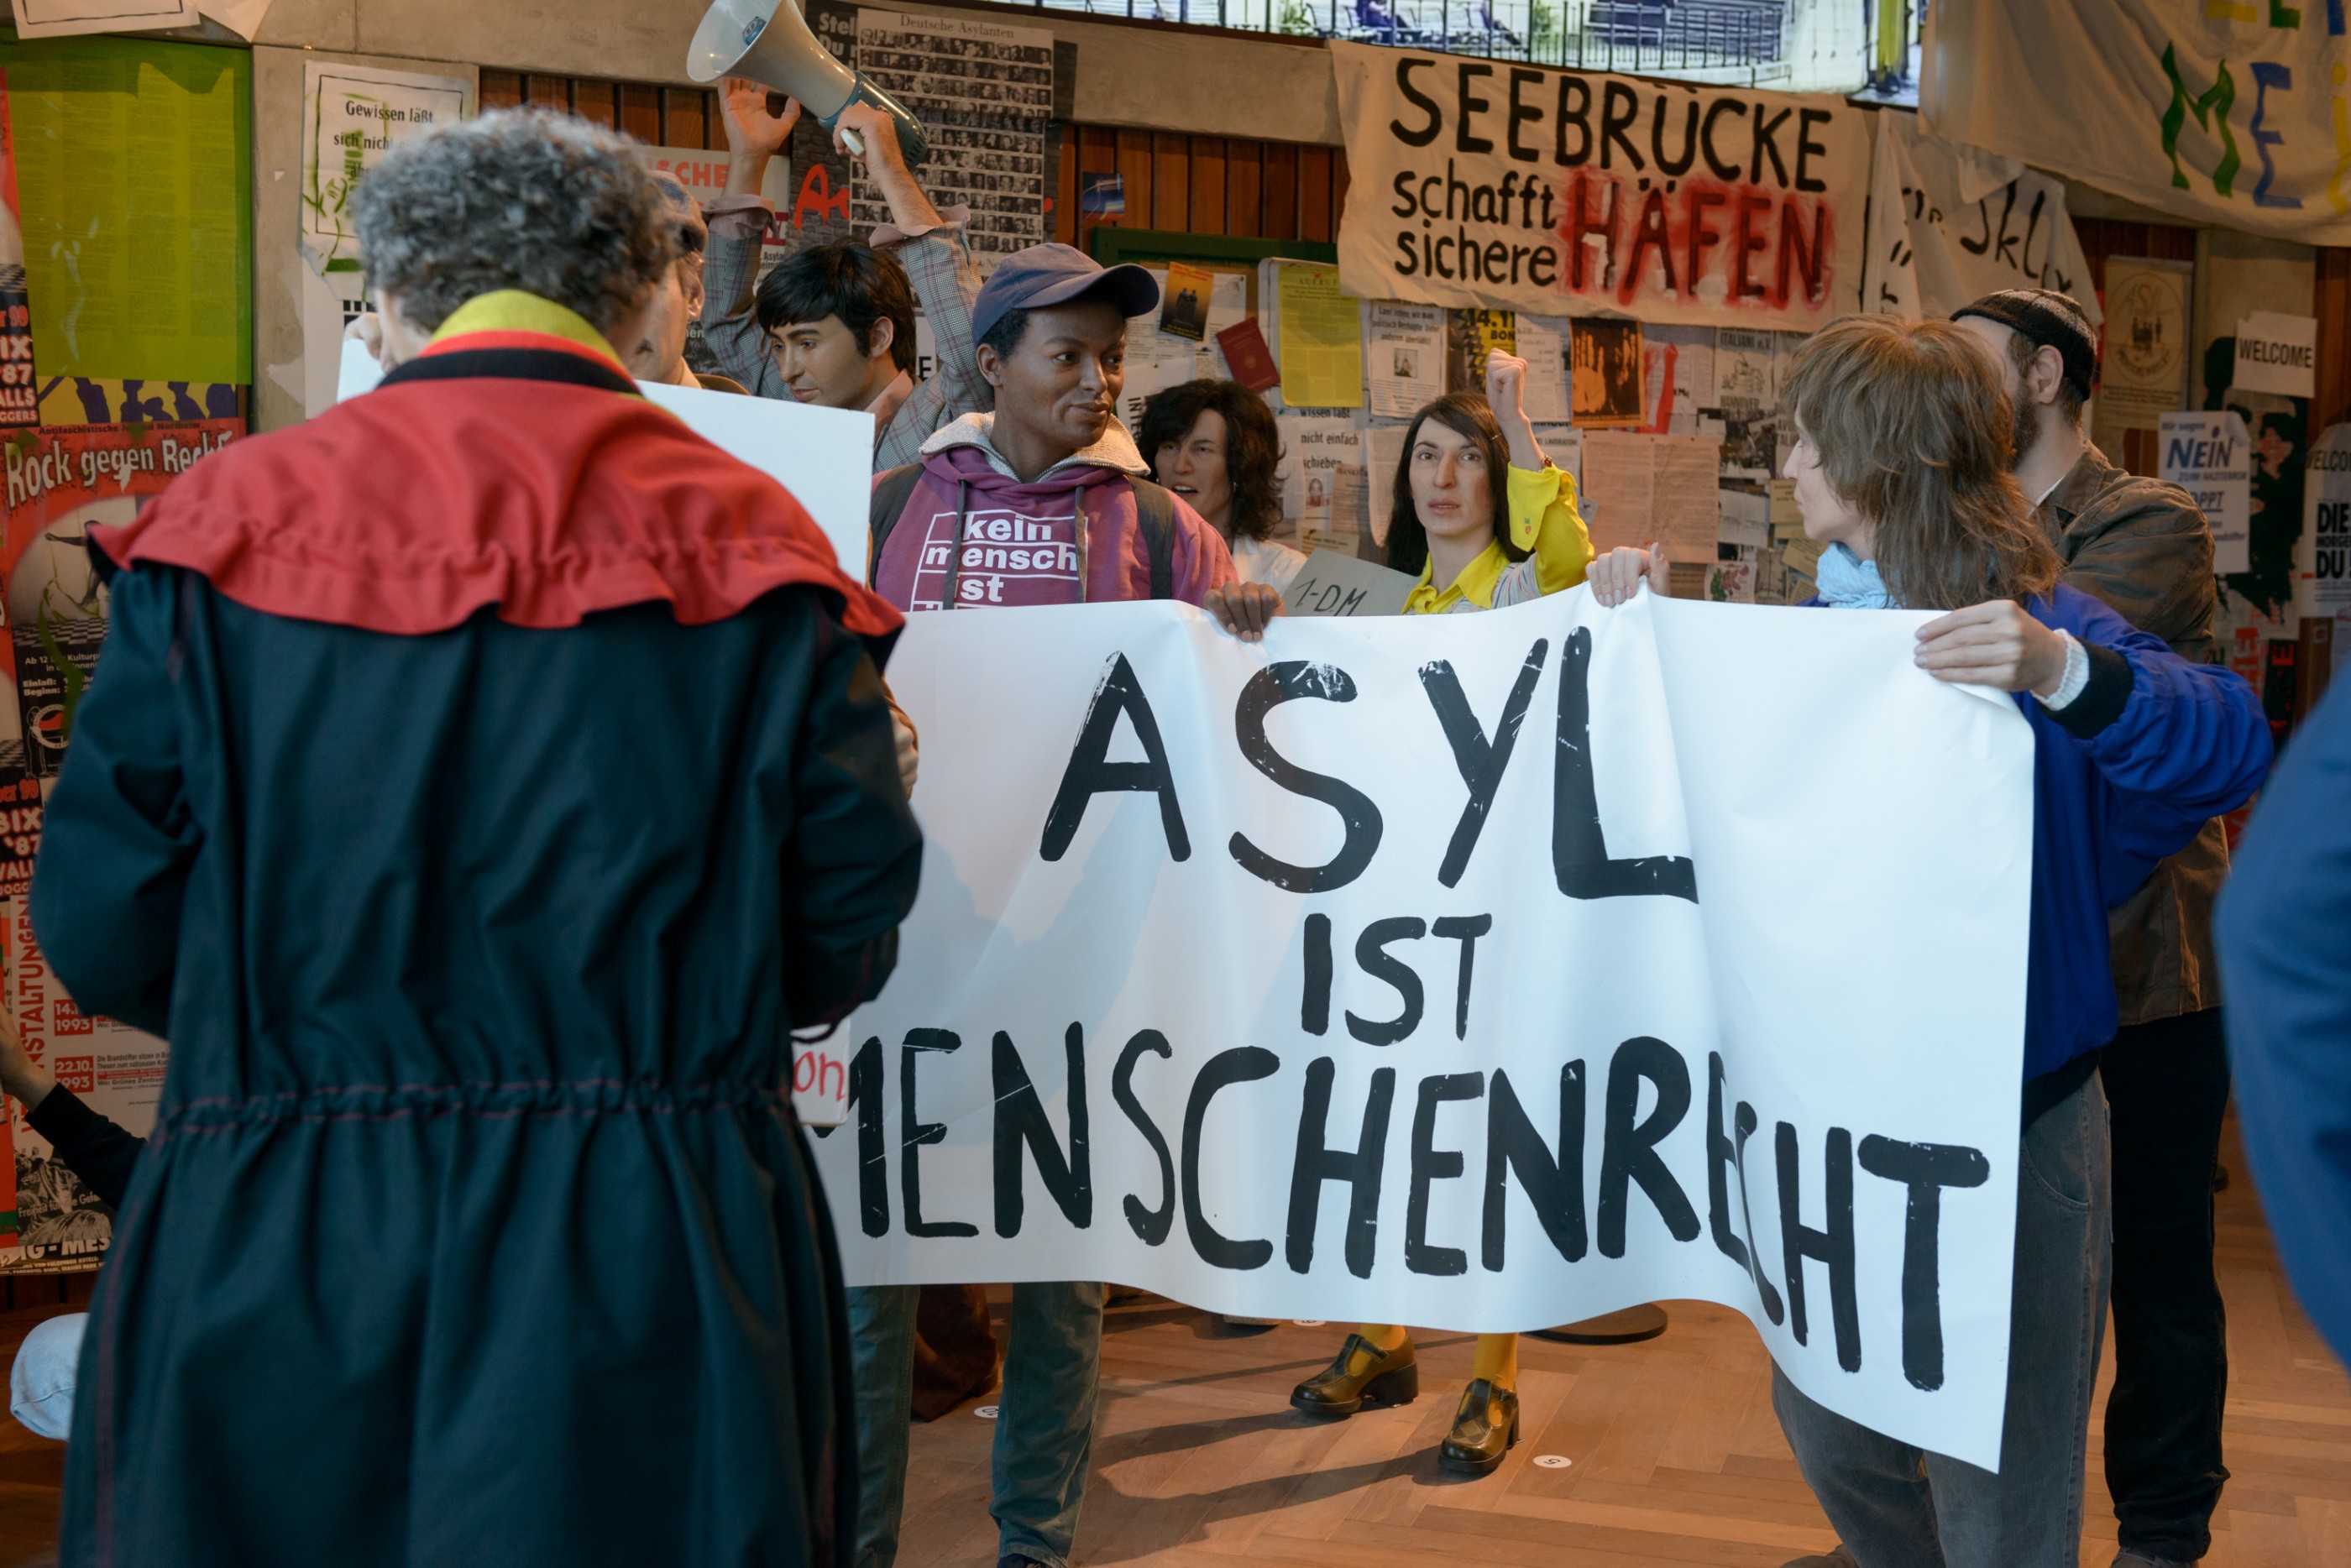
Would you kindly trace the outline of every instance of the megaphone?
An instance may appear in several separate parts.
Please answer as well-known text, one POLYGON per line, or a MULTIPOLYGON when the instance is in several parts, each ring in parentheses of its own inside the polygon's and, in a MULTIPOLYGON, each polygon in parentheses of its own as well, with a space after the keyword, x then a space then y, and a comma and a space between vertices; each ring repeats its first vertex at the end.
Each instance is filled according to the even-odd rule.
MULTIPOLYGON (((862 74, 850 72, 813 36, 795 0, 713 0, 690 45, 686 69, 692 80, 706 84, 729 75, 756 80, 794 98, 831 132, 846 109, 858 102, 869 103, 892 117, 901 151, 908 167, 920 165, 927 157, 927 138, 918 119, 862 74)), ((865 150, 853 131, 841 137, 852 151, 862 157, 865 150)))

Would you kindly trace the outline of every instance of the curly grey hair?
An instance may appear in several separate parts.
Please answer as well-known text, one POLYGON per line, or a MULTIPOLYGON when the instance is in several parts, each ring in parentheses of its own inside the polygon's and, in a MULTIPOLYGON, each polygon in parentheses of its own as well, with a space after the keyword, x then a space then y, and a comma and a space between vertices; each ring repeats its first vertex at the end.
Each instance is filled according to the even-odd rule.
POLYGON ((393 296, 413 326, 431 331, 466 301, 493 290, 520 289, 566 306, 607 332, 629 318, 678 254, 677 220, 628 139, 574 118, 533 110, 498 110, 403 140, 364 175, 355 198, 357 229, 367 274, 379 296, 393 296))

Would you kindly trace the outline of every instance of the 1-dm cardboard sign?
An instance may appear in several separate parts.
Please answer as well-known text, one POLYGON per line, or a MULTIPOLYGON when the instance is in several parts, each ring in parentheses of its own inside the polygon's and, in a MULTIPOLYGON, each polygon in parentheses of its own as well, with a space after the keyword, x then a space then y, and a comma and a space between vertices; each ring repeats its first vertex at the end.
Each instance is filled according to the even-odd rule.
POLYGON ((1281 620, 1253 648, 1181 605, 1130 604, 912 617, 888 675, 922 735, 923 885, 888 988, 836 1035, 849 1119, 815 1140, 851 1284, 1107 1278, 1227 1313, 1522 1331, 1660 1298, 1708 1298, 1747 1313, 1791 1377, 1818 1401, 1879 1429, 1989 1468, 1997 1464, 2007 1349, 2031 859, 2032 736, 2010 699, 1938 684, 1911 664, 1917 617, 1636 600, 1611 612, 1583 591, 1473 616, 1281 620))

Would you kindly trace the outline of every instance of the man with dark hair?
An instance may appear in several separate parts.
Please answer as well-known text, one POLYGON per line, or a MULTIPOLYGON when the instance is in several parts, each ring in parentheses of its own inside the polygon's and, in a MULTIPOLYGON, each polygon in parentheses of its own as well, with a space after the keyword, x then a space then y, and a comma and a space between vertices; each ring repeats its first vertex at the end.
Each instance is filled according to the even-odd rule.
MULTIPOLYGON (((2111 1122, 2115 1380, 2105 1417, 2105 1469, 2119 1524, 2118 1568, 2171 1568, 2197 1562, 2210 1548, 2210 1521, 2222 1487, 2221 1418, 2228 1374, 2223 1305, 2214 1272, 2211 1187, 2229 1085, 2212 929, 2213 903, 2229 867, 2225 833, 2215 817, 2187 848, 2163 860, 2137 889, 2110 888, 2110 954, 2122 1024, 2101 1058, 2111 1122)), ((2064 562, 2061 582, 2097 597, 2191 663, 2218 663, 2212 545, 2208 522, 2184 489, 2116 468, 2083 433, 2080 415, 2096 380, 2096 334, 2074 299, 2048 290, 2005 290, 1969 304, 1953 319, 1986 347, 2014 405, 2015 472, 2064 562)))
POLYGON ((970 317, 980 279, 963 230, 969 215, 960 207, 943 213, 925 196, 904 161, 890 118, 864 104, 845 110, 839 128, 862 139, 865 168, 889 206, 893 222, 875 228, 871 243, 847 240, 793 249, 762 281, 756 276, 772 207, 758 192, 769 161, 785 148, 801 112, 789 99, 781 114, 770 113, 765 85, 729 78, 721 86, 730 164, 725 196, 709 207, 708 292, 717 309, 704 320, 704 337, 722 369, 761 396, 873 412, 876 423, 874 465, 877 472, 915 460, 931 433, 962 415, 989 407, 989 388, 977 370, 970 317), (928 380, 914 379, 916 306, 933 329, 939 364, 928 380))

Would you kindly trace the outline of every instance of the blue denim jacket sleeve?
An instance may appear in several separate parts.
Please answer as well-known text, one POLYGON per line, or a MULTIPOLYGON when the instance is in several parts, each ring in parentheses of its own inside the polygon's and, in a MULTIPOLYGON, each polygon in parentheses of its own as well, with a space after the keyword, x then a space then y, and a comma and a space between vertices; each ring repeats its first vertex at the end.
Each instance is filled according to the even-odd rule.
POLYGON ((2299 725, 2244 834, 2231 879, 2220 894, 2215 929, 2229 1010, 2229 1040, 2234 1089, 2262 1203, 2296 1292, 2338 1355, 2351 1355, 2351 688, 2339 683, 2299 725))

